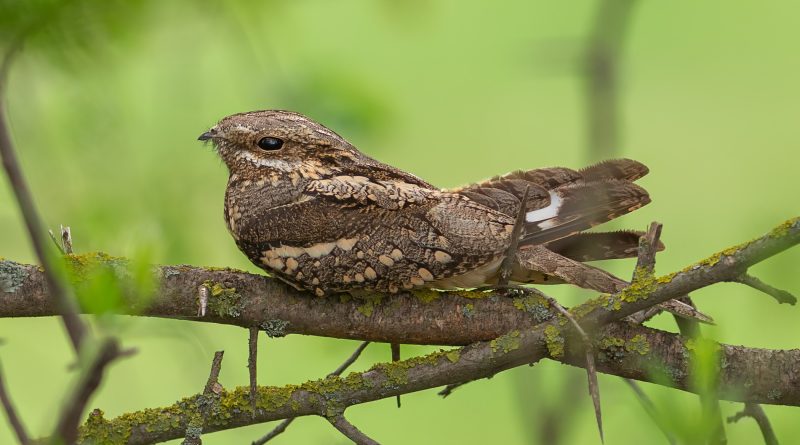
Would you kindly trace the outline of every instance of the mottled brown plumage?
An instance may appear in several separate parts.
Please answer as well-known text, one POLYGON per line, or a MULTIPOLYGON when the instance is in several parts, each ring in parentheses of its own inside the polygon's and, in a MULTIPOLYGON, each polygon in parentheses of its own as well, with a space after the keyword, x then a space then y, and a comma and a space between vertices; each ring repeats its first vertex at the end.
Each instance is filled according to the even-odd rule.
POLYGON ((619 280, 580 261, 635 256, 638 232, 616 232, 600 234, 581 233, 587 229, 648 204, 648 193, 632 182, 647 173, 647 167, 633 160, 610 160, 582 170, 551 168, 515 172, 461 188, 442 190, 415 176, 369 158, 331 130, 297 113, 271 110, 237 114, 225 118, 199 138, 212 141, 231 172, 225 197, 225 221, 238 246, 254 264, 298 287, 322 296, 334 292, 378 291, 391 293, 416 287, 467 288, 496 283, 500 264, 510 244, 510 238, 521 200, 527 187, 526 220, 511 279, 517 282, 567 282, 606 292, 619 288, 619 280))

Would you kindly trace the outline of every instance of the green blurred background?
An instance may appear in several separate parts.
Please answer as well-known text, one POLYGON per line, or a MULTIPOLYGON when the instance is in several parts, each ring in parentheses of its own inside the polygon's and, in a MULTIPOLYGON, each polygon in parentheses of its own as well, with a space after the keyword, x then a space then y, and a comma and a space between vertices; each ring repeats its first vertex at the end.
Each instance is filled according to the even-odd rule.
MULTIPOLYGON (((221 209, 227 171, 213 152, 195 138, 226 114, 257 109, 282 108, 303 112, 335 129, 366 153, 446 188, 516 169, 558 165, 578 168, 597 156, 588 149, 584 77, 578 68, 599 2, 413 0, 395 1, 192 2, 176 0, 165 2, 103 2, 104 13, 77 15, 28 47, 11 73, 8 112, 19 155, 47 226, 71 225, 77 252, 95 250, 157 262, 232 267, 255 270, 238 251, 225 229, 221 209)), ((654 203, 610 226, 644 229, 652 219, 662 222, 667 250, 659 256, 658 271, 669 272, 727 246, 749 239, 798 213, 800 142, 800 4, 788 2, 683 1, 638 3, 631 17, 620 70, 621 137, 615 155, 639 159, 652 169, 642 183, 652 194, 654 203)), ((348 409, 349 420, 383 443, 599 443, 583 371, 549 361, 467 385, 442 401, 433 390, 404 396, 402 410, 387 400, 348 409)), ((91 404, 111 417, 127 411, 164 405, 202 389, 214 350, 226 350, 220 382, 227 387, 247 384, 247 331, 238 328, 177 321, 120 317, 97 328, 118 332, 140 354, 114 365, 91 404)), ((56 318, 0 320, 1 354, 8 384, 24 420, 36 435, 49 433, 70 376, 71 350, 56 318)), ((800 308, 782 306, 744 286, 723 283, 696 293, 695 302, 719 324, 703 332, 722 342, 769 348, 798 348, 800 308)), ((357 342, 292 336, 261 342, 259 381, 264 384, 298 383, 323 376, 350 354, 357 342)), ((600 375, 607 444, 667 442, 619 378, 600 375)), ((697 397, 643 383, 643 387, 686 442, 701 442, 697 397)), ((0 255, 21 262, 35 261, 7 181, 0 181, 0 255)), ((778 286, 800 292, 800 251, 795 249, 758 266, 753 273, 778 286)), ((346 443, 324 419, 310 417, 300 419, 273 443, 346 443)), ((766 407, 779 438, 787 442, 800 433, 797 408, 766 407)), ((275 425, 265 424, 204 436, 205 444, 249 443, 275 425)), ((762 440, 754 422, 746 420, 728 427, 730 443, 754 443, 762 440)), ((353 369, 360 370, 389 359, 389 347, 372 344, 353 369)), ((562 288, 545 289, 570 305, 591 294, 562 288)), ((674 322, 663 314, 650 325, 675 331, 674 322)), ((604 265, 627 277, 632 261, 604 265)), ((9 429, 0 422, 0 444, 13 441, 9 429)), ((723 415, 732 415, 742 405, 722 402, 723 415)), ((421 354, 431 348, 404 347, 403 355, 421 354)), ((5 0, 3 8, 23 9, 5 0)))

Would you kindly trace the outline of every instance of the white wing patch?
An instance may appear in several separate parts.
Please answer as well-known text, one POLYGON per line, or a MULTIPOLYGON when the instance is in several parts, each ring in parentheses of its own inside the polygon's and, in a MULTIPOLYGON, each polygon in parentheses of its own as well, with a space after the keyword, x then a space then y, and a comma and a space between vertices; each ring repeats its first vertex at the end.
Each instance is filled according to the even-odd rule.
POLYGON ((550 221, 546 221, 557 216, 562 204, 562 199, 557 194, 550 190, 550 204, 546 207, 528 212, 526 214, 526 222, 533 223, 531 222, 545 221, 539 224, 538 224, 540 228, 544 229, 550 227, 553 223, 550 221))

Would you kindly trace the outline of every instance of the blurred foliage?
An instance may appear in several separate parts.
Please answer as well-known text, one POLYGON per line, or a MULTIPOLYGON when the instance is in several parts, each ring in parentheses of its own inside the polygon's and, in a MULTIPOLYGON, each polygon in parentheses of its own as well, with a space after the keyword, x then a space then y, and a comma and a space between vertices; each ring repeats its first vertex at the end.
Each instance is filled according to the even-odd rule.
MULTIPOLYGON (((47 226, 72 225, 77 254, 100 250, 132 259, 127 271, 137 280, 139 296, 152 293, 147 264, 156 262, 239 267, 254 270, 228 237, 221 215, 226 172, 211 150, 197 143, 195 137, 228 113, 279 107, 303 112, 327 124, 369 154, 446 187, 515 169, 554 165, 578 167, 586 157, 584 103, 577 61, 597 2, 457 2, 446 0, 325 2, 321 0, 216 2, 121 0, 0 0, 0 45, 6 48, 21 31, 35 30, 11 74, 8 112, 21 159, 47 226)), ((655 199, 651 205, 623 219, 618 226, 643 228, 652 220, 663 222, 666 251, 659 255, 658 271, 671 271, 726 246, 741 242, 798 213, 799 207, 791 192, 798 189, 800 65, 796 56, 800 4, 682 1, 640 4, 629 32, 621 74, 624 143, 618 153, 647 163, 653 173, 642 181, 655 199)), ((562 443, 597 443, 597 434, 582 372, 547 361, 465 386, 443 402, 431 391, 404 396, 400 411, 391 399, 349 409, 349 420, 383 443, 529 443, 544 436, 540 412, 565 424, 562 443), (570 378, 582 386, 573 392, 570 378)), ((94 317, 94 329, 122 333, 125 345, 138 347, 139 354, 114 366, 92 404, 112 416, 132 410, 163 405, 203 388, 213 350, 226 350, 221 379, 225 387, 246 384, 247 332, 237 328, 131 317, 94 317)), ((70 377, 66 367, 73 361, 60 325, 52 319, 0 319, 0 349, 13 395, 31 431, 46 433, 70 377)), ((795 313, 740 285, 721 285, 696 293, 695 302, 720 323, 705 333, 721 341, 761 347, 796 348, 800 332, 795 313)), ((263 343, 258 376, 262 384, 296 383, 325 375, 351 353, 356 342, 292 336, 263 343)), ((664 438, 622 381, 600 375, 606 437, 613 443, 654 443, 664 438)), ((709 424, 695 395, 643 384, 675 434, 688 444, 706 440, 709 424)), ((5 181, 0 184, 0 255, 22 261, 33 261, 19 216, 5 181)), ((775 285, 798 291, 800 252, 790 251, 758 267, 752 272, 775 285)), ((92 304, 112 311, 127 291, 106 271, 99 270, 79 293, 92 304)), ((327 443, 344 440, 322 419, 302 418, 274 443, 327 443)), ((766 407, 780 439, 800 435, 796 408, 766 407)), ((243 443, 265 433, 269 424, 204 436, 205 443, 243 443)), ((729 443, 755 443, 761 436, 751 421, 728 426, 729 443)), ((389 348, 372 344, 354 368, 359 371, 390 357, 389 348)), ((590 294, 556 287, 545 289, 570 305, 590 294)), ((631 261, 601 264, 622 276, 630 276, 631 261)), ((652 325, 675 331, 670 317, 658 317, 652 325)), ((740 404, 722 403, 723 415, 737 412, 740 404)), ((406 347, 403 355, 418 354, 431 348, 406 347)), ((7 429, 0 427, 0 444, 12 440, 7 429)))

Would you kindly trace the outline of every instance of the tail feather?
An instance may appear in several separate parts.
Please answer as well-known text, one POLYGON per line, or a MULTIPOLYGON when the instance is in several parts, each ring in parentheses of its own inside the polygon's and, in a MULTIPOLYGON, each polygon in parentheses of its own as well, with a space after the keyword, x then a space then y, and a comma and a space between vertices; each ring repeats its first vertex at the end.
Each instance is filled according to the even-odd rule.
POLYGON ((627 181, 634 182, 647 174, 649 170, 645 165, 637 161, 629 159, 622 158, 603 161, 591 166, 584 168, 579 171, 586 182, 608 179, 627 181))
MULTIPOLYGON (((549 250, 571 259, 582 262, 612 259, 618 259, 636 257, 638 253, 638 246, 639 238, 645 233, 638 231, 626 231, 602 232, 583 232, 551 242, 546 245, 549 250)), ((658 251, 664 250, 664 244, 659 242, 658 251)))
POLYGON ((525 235, 522 240, 522 244, 540 244, 564 238, 632 211, 650 202, 649 196, 644 189, 630 182, 611 180, 606 180, 558 188, 550 191, 551 201, 548 207, 526 213, 525 235))
MULTIPOLYGON (((525 233, 522 244, 542 244, 565 238, 634 210, 650 202, 647 191, 631 183, 648 173, 648 168, 639 162, 628 159, 611 159, 579 170, 557 167, 514 172, 464 187, 452 190, 488 207, 516 218, 525 189, 529 190, 528 198, 525 203, 526 219, 525 233)), ((578 252, 577 255, 599 256, 601 252, 578 252)))

